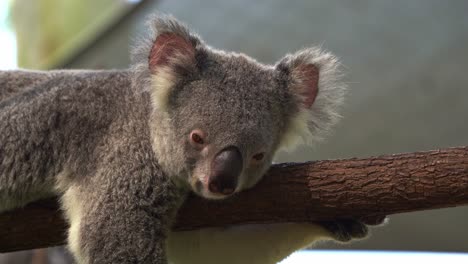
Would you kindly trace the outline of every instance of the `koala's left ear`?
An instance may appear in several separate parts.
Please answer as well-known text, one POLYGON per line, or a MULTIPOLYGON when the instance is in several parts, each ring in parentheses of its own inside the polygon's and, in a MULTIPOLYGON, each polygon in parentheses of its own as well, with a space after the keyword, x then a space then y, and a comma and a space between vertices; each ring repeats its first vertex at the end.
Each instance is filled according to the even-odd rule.
POLYGON ((340 64, 337 58, 331 54, 314 48, 308 48, 286 56, 276 64, 276 70, 280 72, 280 77, 286 85, 286 89, 291 93, 294 107, 292 111, 290 119, 280 146, 282 148, 291 148, 302 142, 310 144, 316 140, 322 138, 326 131, 337 122, 340 116, 338 113, 339 108, 342 104, 346 88, 345 84, 341 81, 342 75, 339 70, 340 64))

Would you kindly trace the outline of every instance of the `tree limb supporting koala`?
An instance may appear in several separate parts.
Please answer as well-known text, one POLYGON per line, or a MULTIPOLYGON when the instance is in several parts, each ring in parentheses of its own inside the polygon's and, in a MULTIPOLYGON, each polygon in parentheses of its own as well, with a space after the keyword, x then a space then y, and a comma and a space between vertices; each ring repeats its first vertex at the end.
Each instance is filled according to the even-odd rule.
MULTIPOLYGON (((302 222, 352 217, 361 219, 370 224, 386 215, 414 211, 457 206, 468 204, 468 147, 459 147, 433 151, 390 155, 369 158, 316 161, 304 163, 274 165, 263 180, 255 187, 227 200, 219 201, 206 200, 193 196, 189 198, 181 209, 174 230, 187 230, 208 227, 259 223, 302 222)), ((0 252, 4 252, 59 245, 64 243, 66 226, 62 218, 55 200, 46 200, 0 215, 0 252)))

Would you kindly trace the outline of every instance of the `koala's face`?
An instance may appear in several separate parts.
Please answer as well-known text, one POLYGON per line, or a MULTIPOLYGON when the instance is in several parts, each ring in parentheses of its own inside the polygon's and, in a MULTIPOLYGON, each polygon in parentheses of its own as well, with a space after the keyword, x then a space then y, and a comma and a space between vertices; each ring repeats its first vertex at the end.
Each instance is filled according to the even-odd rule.
POLYGON ((184 148, 186 167, 188 171, 188 181, 193 191, 205 197, 212 198, 221 198, 252 186, 259 181, 269 167, 276 151, 289 114, 285 110, 287 109, 290 95, 278 87, 278 79, 273 67, 262 67, 244 56, 212 53, 205 53, 199 60, 198 78, 187 82, 174 90, 170 97, 168 112, 177 135, 179 135, 184 148))
POLYGON ((335 107, 341 102, 344 88, 333 74, 337 66, 336 59, 329 54, 314 49, 306 50, 287 56, 273 66, 263 65, 244 55, 213 50, 202 43, 198 37, 192 34, 175 20, 170 18, 156 19, 154 26, 157 31, 157 37, 150 43, 149 54, 143 55, 147 59, 143 67, 149 76, 151 87, 149 87, 153 109, 150 124, 152 128, 153 148, 164 171, 205 198, 223 198, 250 187, 259 181, 271 164, 274 155, 278 149, 317 136, 319 132, 327 129, 336 119, 335 107))

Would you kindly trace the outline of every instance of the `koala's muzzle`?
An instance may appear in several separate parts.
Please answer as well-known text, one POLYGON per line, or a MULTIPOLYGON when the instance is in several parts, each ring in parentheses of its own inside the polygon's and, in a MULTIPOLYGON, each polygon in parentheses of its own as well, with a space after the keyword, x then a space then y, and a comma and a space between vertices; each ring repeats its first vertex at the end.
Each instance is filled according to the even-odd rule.
POLYGON ((211 174, 209 178, 208 187, 210 192, 215 193, 227 195, 232 194, 235 190, 237 186, 238 179, 242 170, 243 164, 242 156, 238 148, 233 146, 231 146, 222 150, 217 154, 213 160, 211 168, 211 174))

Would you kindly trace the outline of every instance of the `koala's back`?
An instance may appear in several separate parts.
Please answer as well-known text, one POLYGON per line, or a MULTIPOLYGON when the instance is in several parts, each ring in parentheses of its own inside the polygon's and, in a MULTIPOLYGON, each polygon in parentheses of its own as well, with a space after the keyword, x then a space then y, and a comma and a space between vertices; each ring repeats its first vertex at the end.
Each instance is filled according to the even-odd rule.
POLYGON ((126 119, 125 115, 134 112, 128 108, 144 104, 128 103, 135 99, 135 93, 131 88, 130 73, 123 71, 104 71, 98 72, 76 71, 56 71, 46 72, 10 71, 0 73, 0 211, 21 205, 34 200, 54 194, 58 175, 63 174, 65 169, 75 175, 84 175, 95 169, 97 157, 96 149, 109 147, 109 131, 115 127, 119 120, 126 119))
POLYGON ((34 89, 34 87, 45 81, 51 79, 55 74, 52 72, 28 71, 20 71, 0 71, 0 102, 16 96, 30 89, 34 89))

